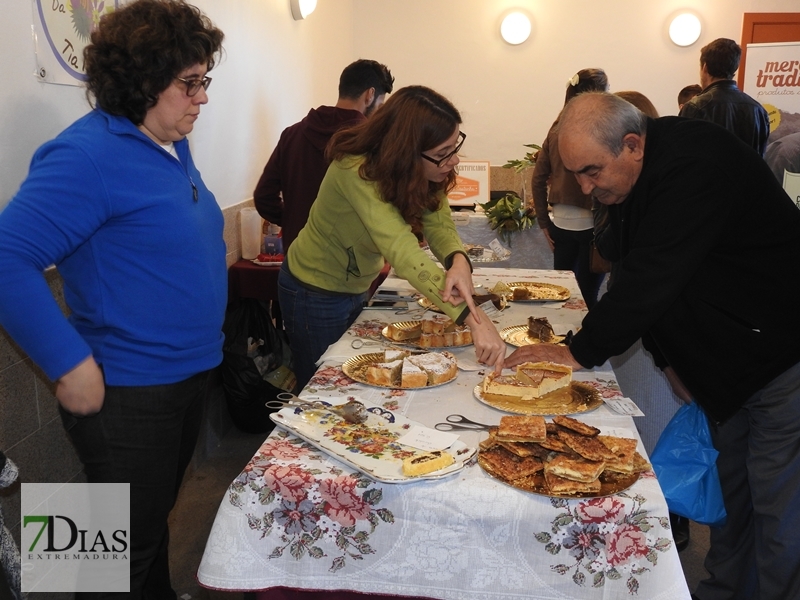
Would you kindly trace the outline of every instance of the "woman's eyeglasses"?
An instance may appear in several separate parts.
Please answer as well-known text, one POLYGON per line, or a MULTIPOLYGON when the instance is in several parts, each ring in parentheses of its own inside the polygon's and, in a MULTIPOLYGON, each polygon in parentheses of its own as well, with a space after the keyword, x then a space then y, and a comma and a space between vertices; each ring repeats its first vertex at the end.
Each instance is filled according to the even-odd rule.
POLYGON ((437 167, 441 167, 447 163, 451 158, 459 152, 466 138, 466 134, 460 131, 459 132, 456 145, 454 150, 445 156, 441 158, 437 159, 430 157, 423 153, 420 153, 422 157, 430 162, 434 163, 437 167))
POLYGON ((212 80, 212 78, 206 76, 201 79, 194 78, 192 79, 188 79, 177 77, 175 79, 185 84, 187 96, 192 97, 196 95, 199 92, 200 88, 207 90, 212 80))

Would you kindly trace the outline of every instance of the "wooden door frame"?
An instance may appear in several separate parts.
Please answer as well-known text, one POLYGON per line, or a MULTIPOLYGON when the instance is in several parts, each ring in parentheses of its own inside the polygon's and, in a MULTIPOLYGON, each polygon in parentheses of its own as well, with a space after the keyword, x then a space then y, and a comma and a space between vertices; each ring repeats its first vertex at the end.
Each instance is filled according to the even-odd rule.
MULTIPOLYGON (((742 54, 737 77, 737 82, 739 89, 743 89, 747 46, 748 43, 753 43, 754 31, 755 26, 765 24, 797 23, 800 19, 800 13, 744 13, 741 41, 742 54)), ((800 40, 771 40, 776 42, 787 41, 800 41, 800 40)))

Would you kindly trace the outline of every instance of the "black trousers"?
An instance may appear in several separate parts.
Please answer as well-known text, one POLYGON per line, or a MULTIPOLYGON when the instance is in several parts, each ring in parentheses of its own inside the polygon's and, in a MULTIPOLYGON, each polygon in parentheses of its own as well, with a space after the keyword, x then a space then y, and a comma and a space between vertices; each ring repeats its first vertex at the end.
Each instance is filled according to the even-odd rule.
POLYGON ((800 364, 797 364, 771 382, 747 401, 742 408, 723 424, 710 426, 714 447, 719 451, 717 463, 728 518, 724 526, 710 529, 710 548, 704 563, 711 577, 699 583, 695 596, 701 600, 796 600, 800 598, 800 463, 800 364))
POLYGON ((590 247, 594 234, 593 229, 578 231, 564 230, 552 224, 547 228, 554 243, 554 270, 566 270, 574 272, 582 295, 588 308, 591 309, 597 301, 597 296, 603 280, 604 274, 591 273, 590 268, 590 247))
POLYGON ((185 470, 191 459, 199 433, 202 416, 202 401, 205 395, 210 374, 206 371, 176 384, 135 387, 106 386, 104 408, 95 416, 78 418, 61 411, 62 420, 83 464, 89 483, 129 483, 131 512, 130 549, 130 594, 78 593, 75 598, 86 598, 176 599, 176 594, 171 588, 168 558, 168 516, 175 503, 185 470))

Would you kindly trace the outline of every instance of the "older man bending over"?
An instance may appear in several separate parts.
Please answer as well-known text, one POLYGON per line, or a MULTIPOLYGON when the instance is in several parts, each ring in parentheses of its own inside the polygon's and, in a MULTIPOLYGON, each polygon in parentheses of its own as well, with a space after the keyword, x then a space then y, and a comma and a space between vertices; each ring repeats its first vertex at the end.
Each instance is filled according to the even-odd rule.
POLYGON ((615 285, 588 314, 570 346, 540 345, 520 348, 506 359, 506 368, 528 360, 550 360, 581 368, 601 365, 607 358, 622 353, 640 337, 683 399, 695 398, 709 416, 728 518, 725 526, 711 529, 711 545, 705 565, 712 577, 700 583, 694 595, 701 600, 800 598, 800 479, 800 313, 780 300, 795 301, 800 291, 800 214, 763 160, 733 134, 708 122, 672 117, 651 120, 626 101, 605 93, 585 93, 569 103, 560 117, 559 145, 564 165, 574 173, 583 190, 609 206, 610 227, 621 258, 615 285), (742 222, 752 206, 759 206, 758 218, 742 222))

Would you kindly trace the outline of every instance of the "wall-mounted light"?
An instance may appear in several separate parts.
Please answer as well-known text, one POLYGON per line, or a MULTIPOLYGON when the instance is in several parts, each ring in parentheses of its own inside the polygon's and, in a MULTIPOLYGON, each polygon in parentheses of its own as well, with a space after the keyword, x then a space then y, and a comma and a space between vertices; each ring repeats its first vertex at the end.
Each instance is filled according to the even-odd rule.
POLYGON ((517 11, 513 11, 503 18, 500 29, 501 35, 506 42, 513 45, 517 45, 526 41, 530 35, 531 31, 531 22, 528 16, 521 12, 517 11))
POLYGON ((699 39, 701 31, 701 24, 699 18, 693 14, 689 13, 683 13, 674 17, 669 26, 669 36, 672 42, 679 46, 683 47, 692 45, 699 39))
POLYGON ((292 15, 295 20, 303 20, 315 10, 317 4, 317 0, 290 0, 290 3, 292 15))

